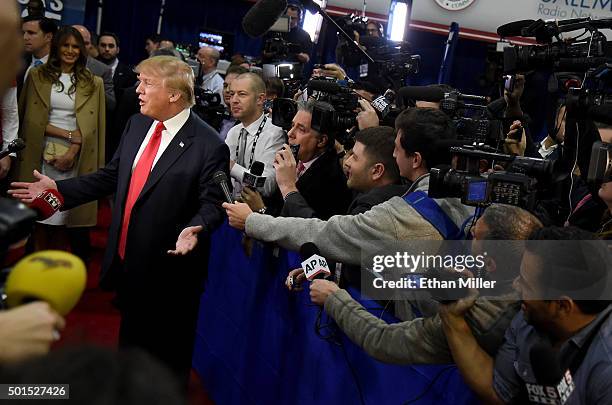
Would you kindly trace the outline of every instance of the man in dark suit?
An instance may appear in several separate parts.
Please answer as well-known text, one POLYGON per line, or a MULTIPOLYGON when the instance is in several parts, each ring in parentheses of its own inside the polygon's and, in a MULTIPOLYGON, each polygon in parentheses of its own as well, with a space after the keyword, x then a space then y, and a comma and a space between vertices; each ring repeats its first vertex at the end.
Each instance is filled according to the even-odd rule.
POLYGON ((352 199, 352 195, 346 184, 346 180, 334 148, 334 139, 326 134, 319 133, 311 127, 312 115, 314 104, 311 100, 307 103, 299 103, 298 111, 293 120, 292 127, 288 134, 289 145, 300 145, 297 164, 288 147, 278 152, 275 159, 276 180, 284 202, 280 215, 287 217, 300 217, 307 218, 314 217, 325 220, 334 215, 344 215, 352 199))
POLYGON ((125 125, 117 124, 117 118, 122 99, 125 89, 132 87, 136 82, 137 78, 132 68, 120 61, 118 57, 120 50, 118 36, 111 32, 105 32, 100 35, 98 43, 98 49, 99 53, 98 60, 108 66, 111 70, 115 96, 116 100, 116 110, 108 112, 108 120, 110 131, 107 131, 106 142, 106 152, 107 160, 112 157, 119 143, 119 136, 123 131, 125 125))
MULTIPOLYGON (((87 62, 87 67, 93 74, 102 78, 104 83, 106 102, 106 107, 107 111, 114 111, 116 104, 116 98, 113 85, 112 70, 103 63, 88 55, 87 62)), ((87 50, 93 47, 91 40, 91 34, 87 28, 81 25, 74 25, 72 26, 81 33, 87 50)))
POLYGON ((173 57, 160 56, 144 60, 137 68, 140 81, 138 91, 142 115, 134 115, 127 124, 117 151, 106 167, 93 174, 57 182, 36 172, 37 183, 14 183, 10 194, 28 203, 44 189, 56 188, 64 197, 66 209, 115 193, 115 201, 106 254, 103 263, 101 282, 102 286, 116 288, 121 315, 120 346, 139 346, 149 351, 168 365, 186 382, 190 366, 199 300, 206 271, 208 251, 208 236, 223 220, 221 189, 213 183, 213 174, 220 170, 229 171, 229 150, 214 131, 189 110, 194 103, 193 72, 187 64, 173 57))
POLYGON ((98 60, 105 64, 111 68, 115 94, 117 100, 117 104, 119 104, 123 90, 134 85, 137 79, 133 69, 119 60, 118 55, 120 52, 120 42, 118 37, 115 33, 109 32, 105 32, 99 35, 98 46, 99 55, 98 60))

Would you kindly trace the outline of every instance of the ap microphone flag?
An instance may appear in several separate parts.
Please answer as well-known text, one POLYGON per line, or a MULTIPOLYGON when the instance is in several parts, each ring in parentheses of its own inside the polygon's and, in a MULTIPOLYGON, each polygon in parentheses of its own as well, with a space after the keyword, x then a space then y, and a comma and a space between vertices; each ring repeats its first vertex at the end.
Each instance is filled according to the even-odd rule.
POLYGON ((301 266, 304 271, 306 278, 310 281, 320 278, 325 278, 331 274, 330 270, 325 258, 321 256, 318 248, 313 242, 308 242, 301 246, 300 250, 300 254, 303 260, 301 266))

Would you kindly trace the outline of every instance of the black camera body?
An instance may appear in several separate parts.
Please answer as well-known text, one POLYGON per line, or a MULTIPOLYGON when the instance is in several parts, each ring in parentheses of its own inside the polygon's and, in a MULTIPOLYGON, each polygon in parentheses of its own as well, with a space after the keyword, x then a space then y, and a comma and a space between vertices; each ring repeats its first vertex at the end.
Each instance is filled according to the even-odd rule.
POLYGON ((302 50, 301 46, 298 44, 288 42, 279 34, 267 39, 264 44, 264 52, 271 55, 270 58, 273 61, 282 61, 286 60, 292 56, 290 55, 295 55, 301 52, 302 50))
POLYGON ((214 128, 219 130, 222 122, 224 118, 230 118, 226 108, 221 101, 221 95, 217 93, 213 93, 212 91, 203 89, 199 86, 194 86, 195 100, 195 104, 193 107, 193 111, 203 120, 214 128))
POLYGON ((531 210, 535 207, 539 190, 550 183, 553 178, 554 166, 553 162, 547 160, 501 154, 468 146, 469 147, 452 147, 451 152, 457 159, 457 168, 453 170, 450 166, 433 168, 430 173, 429 198, 460 198, 463 204, 473 206, 487 206, 494 203, 508 204, 531 210), (480 163, 484 160, 491 166, 504 162, 508 164, 505 171, 494 172, 488 175, 483 175, 479 173, 480 163))
POLYGON ((0 198, 0 264, 2 264, 4 254, 9 246, 22 240, 29 236, 33 230, 37 215, 35 211, 27 207, 22 203, 14 199, 4 198, 0 198))
POLYGON ((336 80, 318 79, 312 79, 308 85, 309 91, 314 92, 314 96, 316 100, 313 110, 311 127, 317 131, 333 137, 346 147, 351 148, 354 143, 354 137, 357 130, 350 130, 357 127, 357 109, 360 107, 359 102, 359 96, 350 88, 346 86, 338 84, 336 80))
POLYGON ((612 181, 612 144, 602 142, 598 141, 593 144, 587 179, 588 182, 597 186, 601 185, 602 183, 612 181))
POLYGON ((496 147, 503 138, 503 134, 498 129, 489 118, 486 104, 488 100, 484 97, 472 95, 466 95, 455 91, 446 94, 440 103, 440 110, 447 114, 453 120, 456 129, 457 139, 466 143, 481 144, 485 144, 496 147))

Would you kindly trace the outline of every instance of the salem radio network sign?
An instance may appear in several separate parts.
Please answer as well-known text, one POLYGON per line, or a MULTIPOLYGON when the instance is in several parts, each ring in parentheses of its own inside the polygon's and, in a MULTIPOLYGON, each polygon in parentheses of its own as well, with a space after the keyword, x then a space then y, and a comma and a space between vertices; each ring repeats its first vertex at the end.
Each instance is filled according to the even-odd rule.
POLYGON ((474 0, 435 0, 436 3, 443 8, 450 11, 457 11, 462 10, 468 7, 473 3, 476 1, 474 0))

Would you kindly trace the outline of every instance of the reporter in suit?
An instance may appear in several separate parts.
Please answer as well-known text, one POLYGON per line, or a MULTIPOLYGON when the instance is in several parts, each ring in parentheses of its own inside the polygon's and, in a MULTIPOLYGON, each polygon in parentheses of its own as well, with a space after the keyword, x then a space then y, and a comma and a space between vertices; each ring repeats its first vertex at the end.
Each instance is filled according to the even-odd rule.
MULTIPOLYGON (((13 178, 19 181, 32 181, 34 169, 56 180, 93 173, 104 165, 105 135, 105 98, 102 80, 91 73, 86 67, 87 54, 80 33, 72 27, 64 27, 55 34, 48 63, 32 69, 28 75, 19 99, 20 127, 19 135, 28 147, 19 155, 13 178)), ((92 202, 69 211, 57 213, 37 227, 34 238, 37 249, 62 249, 68 242, 68 233, 81 233, 78 229, 97 225, 97 202, 92 202)))
POLYGON ((114 157, 104 168, 92 174, 58 182, 36 173, 37 183, 13 183, 12 195, 28 203, 42 189, 57 188, 65 199, 65 209, 116 193, 107 249, 103 264, 101 282, 103 286, 117 288, 119 305, 122 317, 120 332, 120 346, 141 346, 167 364, 186 382, 190 366, 199 300, 206 271, 210 233, 221 224, 224 217, 221 207, 222 191, 213 181, 213 175, 217 170, 229 171, 229 149, 219 138, 215 131, 189 110, 194 103, 193 72, 187 64, 173 57, 160 56, 147 59, 137 66, 140 82, 138 89, 141 113, 132 117, 128 122, 114 157))
POLYGON ((317 132, 311 125, 314 101, 298 103, 298 111, 293 119, 292 127, 288 134, 288 141, 290 145, 300 144, 297 164, 288 148, 280 151, 276 154, 274 165, 278 186, 284 202, 280 216, 308 218, 314 217, 325 220, 334 215, 342 215, 346 213, 353 197, 347 186, 345 177, 333 146, 335 141, 331 136, 317 132))

